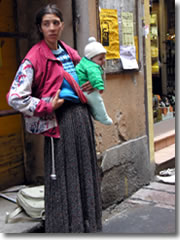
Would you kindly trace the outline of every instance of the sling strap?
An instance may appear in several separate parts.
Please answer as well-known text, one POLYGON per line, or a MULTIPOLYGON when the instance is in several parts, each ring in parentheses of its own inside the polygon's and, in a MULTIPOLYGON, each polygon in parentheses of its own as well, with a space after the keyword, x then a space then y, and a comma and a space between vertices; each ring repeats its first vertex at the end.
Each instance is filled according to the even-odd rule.
POLYGON ((87 103, 87 99, 84 94, 80 88, 80 87, 76 81, 74 79, 68 72, 64 71, 64 77, 68 82, 70 85, 74 90, 77 94, 80 100, 83 104, 87 103))

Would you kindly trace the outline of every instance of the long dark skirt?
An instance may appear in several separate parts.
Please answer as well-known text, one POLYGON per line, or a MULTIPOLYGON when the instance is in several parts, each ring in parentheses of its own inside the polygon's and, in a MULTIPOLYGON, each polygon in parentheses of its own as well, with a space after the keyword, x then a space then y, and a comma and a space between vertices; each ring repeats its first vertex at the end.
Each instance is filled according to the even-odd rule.
POLYGON ((45 227, 45 232, 50 233, 75 233, 100 232, 102 227, 101 218, 101 212, 100 179, 95 148, 94 131, 90 115, 86 105, 67 102, 65 102, 61 108, 57 111, 57 115, 60 127, 60 139, 54 139, 55 168, 57 179, 53 180, 50 178, 52 165, 51 146, 51 142, 49 137, 45 137, 45 210, 46 214, 45 227))

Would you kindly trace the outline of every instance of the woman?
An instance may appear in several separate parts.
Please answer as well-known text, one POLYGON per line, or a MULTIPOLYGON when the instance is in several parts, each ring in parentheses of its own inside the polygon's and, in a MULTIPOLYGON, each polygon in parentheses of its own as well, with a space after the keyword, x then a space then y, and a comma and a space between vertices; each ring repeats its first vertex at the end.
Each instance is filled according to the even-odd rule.
POLYGON ((80 57, 76 51, 63 42, 58 40, 64 28, 64 24, 62 14, 55 5, 47 5, 38 12, 36 18, 36 24, 40 35, 41 41, 32 47, 23 60, 17 72, 7 97, 9 105, 24 114, 26 127, 27 131, 36 134, 43 134, 45 137, 45 151, 44 155, 45 165, 45 211, 46 215, 45 224, 45 232, 50 233, 66 233, 89 232, 97 232, 101 231, 101 204, 99 174, 97 164, 93 127, 89 111, 88 110, 85 97, 79 87, 77 78, 74 66, 80 61, 80 57))

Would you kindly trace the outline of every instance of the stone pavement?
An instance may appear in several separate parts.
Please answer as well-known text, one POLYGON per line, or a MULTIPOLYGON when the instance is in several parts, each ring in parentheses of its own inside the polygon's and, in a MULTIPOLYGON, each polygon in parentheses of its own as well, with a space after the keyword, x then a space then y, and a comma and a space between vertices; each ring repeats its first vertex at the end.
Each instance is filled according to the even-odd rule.
MULTIPOLYGON (((103 211, 103 235, 108 233, 113 234, 133 234, 131 233, 156 234, 167 233, 174 234, 176 231, 175 202, 175 184, 166 184, 155 181, 146 186, 145 186, 140 189, 127 199, 126 199, 120 204, 111 206, 103 211)), ((34 222, 25 220, 23 214, 22 216, 23 218, 18 221, 14 223, 5 224, 5 215, 6 211, 12 211, 16 205, 7 200, 0 198, 0 233, 43 233, 40 222, 34 222)))
POLYGON ((118 205, 111 206, 103 212, 103 233, 118 234, 166 234, 164 233, 172 234, 176 234, 176 223, 175 200, 175 185, 173 184, 162 183, 154 181, 147 186, 145 186, 139 190, 130 197, 118 205))

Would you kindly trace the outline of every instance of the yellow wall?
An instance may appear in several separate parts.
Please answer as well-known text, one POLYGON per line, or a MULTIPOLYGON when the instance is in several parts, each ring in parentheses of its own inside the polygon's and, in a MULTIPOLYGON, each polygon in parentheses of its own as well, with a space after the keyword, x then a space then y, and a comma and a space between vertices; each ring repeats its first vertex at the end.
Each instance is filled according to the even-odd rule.
MULTIPOLYGON (((145 39, 146 57, 146 69, 147 87, 147 91, 148 109, 148 122, 149 140, 150 159, 150 160, 153 164, 154 160, 154 125, 153 118, 152 93, 153 95, 152 86, 152 77, 151 58, 151 48, 150 39, 150 35, 149 33, 145 39)), ((145 18, 144 20, 145 24, 146 25, 150 27, 150 19, 149 4, 149 0, 145 0, 144 2, 145 18)))

